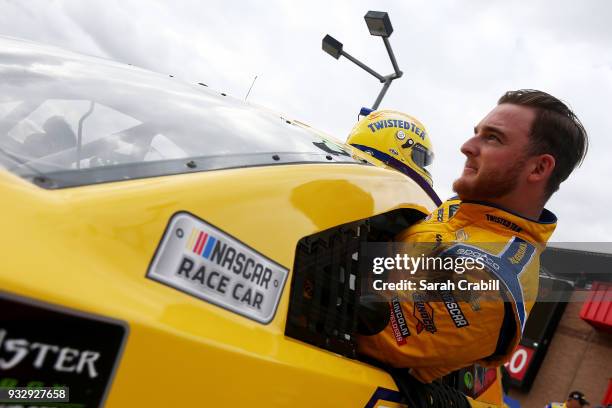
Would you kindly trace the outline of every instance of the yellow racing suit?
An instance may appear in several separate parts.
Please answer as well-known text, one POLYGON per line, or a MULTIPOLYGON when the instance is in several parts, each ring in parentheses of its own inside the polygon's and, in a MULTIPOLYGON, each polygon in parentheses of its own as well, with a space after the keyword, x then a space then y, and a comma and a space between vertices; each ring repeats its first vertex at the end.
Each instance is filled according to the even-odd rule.
POLYGON ((433 243, 438 246, 437 255, 480 258, 486 267, 460 275, 451 271, 445 272, 450 280, 465 279, 476 282, 499 280, 499 290, 488 291, 486 296, 476 290, 435 290, 438 301, 431 301, 431 291, 426 298, 420 291, 395 291, 389 303, 390 320, 384 330, 373 335, 358 337, 358 348, 360 353, 397 368, 409 368, 412 375, 425 383, 475 363, 489 367, 500 365, 509 358, 520 339, 529 312, 537 296, 539 280, 539 257, 556 225, 556 217, 545 208, 539 220, 531 220, 489 204, 452 199, 445 202, 424 220, 408 228, 396 237, 396 241, 411 243, 433 243))

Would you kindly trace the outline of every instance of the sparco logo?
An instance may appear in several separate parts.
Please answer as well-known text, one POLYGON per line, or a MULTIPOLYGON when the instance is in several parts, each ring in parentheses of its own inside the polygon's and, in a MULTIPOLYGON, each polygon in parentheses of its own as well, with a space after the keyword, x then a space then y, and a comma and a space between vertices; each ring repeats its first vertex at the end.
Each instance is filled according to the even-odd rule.
POLYGON ((494 261, 491 256, 483 252, 468 248, 460 248, 457 250, 457 254, 467 256, 478 260, 479 259, 485 264, 491 267, 496 271, 500 270, 499 264, 494 261))
POLYGON ((516 224, 506 219, 501 217, 488 214, 486 214, 486 217, 487 221, 497 223, 513 231, 517 232, 521 232, 522 230, 523 229, 516 224))
POLYGON ((413 316, 417 319, 418 322, 416 326, 417 334, 419 334, 424 330, 434 334, 437 330, 434 323, 434 312, 432 307, 428 303, 424 302, 422 296, 418 294, 413 294, 414 308, 413 312, 413 316))
POLYGON ((397 344, 401 346, 406 344, 406 338, 410 336, 410 332, 405 318, 402 311, 401 304, 398 297, 394 297, 392 300, 391 316, 390 317, 392 330, 397 344))
POLYGON ((441 297, 444 302, 448 312, 453 322, 457 328, 466 327, 470 325, 467 319, 464 315, 458 303, 454 297, 451 291, 440 291, 441 297))

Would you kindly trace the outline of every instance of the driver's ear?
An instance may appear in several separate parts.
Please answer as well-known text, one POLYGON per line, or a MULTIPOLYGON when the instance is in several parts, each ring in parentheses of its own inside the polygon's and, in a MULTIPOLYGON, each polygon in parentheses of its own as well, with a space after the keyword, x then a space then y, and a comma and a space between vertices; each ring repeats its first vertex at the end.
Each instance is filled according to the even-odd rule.
POLYGON ((549 154, 543 154, 535 157, 532 163, 530 172, 527 179, 531 182, 536 182, 547 181, 550 177, 555 167, 556 162, 554 157, 549 154))

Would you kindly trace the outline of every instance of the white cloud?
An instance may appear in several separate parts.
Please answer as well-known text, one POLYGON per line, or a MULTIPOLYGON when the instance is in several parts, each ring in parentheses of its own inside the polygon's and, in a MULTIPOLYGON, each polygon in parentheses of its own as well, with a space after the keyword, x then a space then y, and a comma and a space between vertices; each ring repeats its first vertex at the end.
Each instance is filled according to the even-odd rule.
POLYGON ((223 2, 179 1, 6 1, 0 5, 0 34, 26 38, 89 54, 103 56, 208 85, 243 99, 255 75, 259 75, 249 101, 266 106, 344 139, 353 125, 360 107, 371 105, 381 87, 377 80, 342 58, 338 62, 321 51, 321 39, 328 32, 345 44, 345 50, 383 74, 393 72, 381 40, 370 36, 362 17, 369 8, 389 11, 395 31, 390 39, 404 76, 392 85, 381 107, 390 107, 408 112, 426 123, 437 153, 433 173, 440 196, 450 196, 452 180, 459 175, 464 160, 458 149, 477 123, 494 105, 498 97, 506 90, 528 87, 545 90, 569 102, 589 130, 592 147, 584 164, 549 202, 549 206, 561 219, 554 241, 609 241, 612 222, 606 206, 612 199, 608 179, 612 174, 611 150, 612 116, 608 113, 612 91, 612 50, 608 45, 612 30, 608 22, 612 4, 604 0, 585 2, 562 0, 533 2, 447 1, 376 2, 358 1, 227 1, 223 2))

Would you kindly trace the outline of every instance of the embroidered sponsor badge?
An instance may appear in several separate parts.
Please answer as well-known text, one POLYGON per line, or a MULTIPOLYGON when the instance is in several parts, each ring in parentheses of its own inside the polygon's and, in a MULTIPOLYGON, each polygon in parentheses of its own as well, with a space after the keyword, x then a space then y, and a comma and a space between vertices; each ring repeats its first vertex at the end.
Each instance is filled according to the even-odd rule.
POLYGON ((416 293, 412 295, 414 304, 413 316, 417 319, 417 323, 416 327, 417 331, 417 334, 419 334, 425 330, 433 334, 437 331, 437 329, 434 323, 434 311, 430 304, 423 301, 422 295, 416 293))
POLYGON ((445 290, 447 291, 440 291, 440 295, 444 303, 449 315, 453 321, 454 325, 458 328, 466 327, 470 325, 462 310, 451 291, 445 290))
POLYGON ((390 322, 393 332, 396 341, 399 346, 406 345, 406 339, 410 336, 410 332, 405 318, 402 310, 401 303, 397 296, 392 299, 391 305, 390 322))

